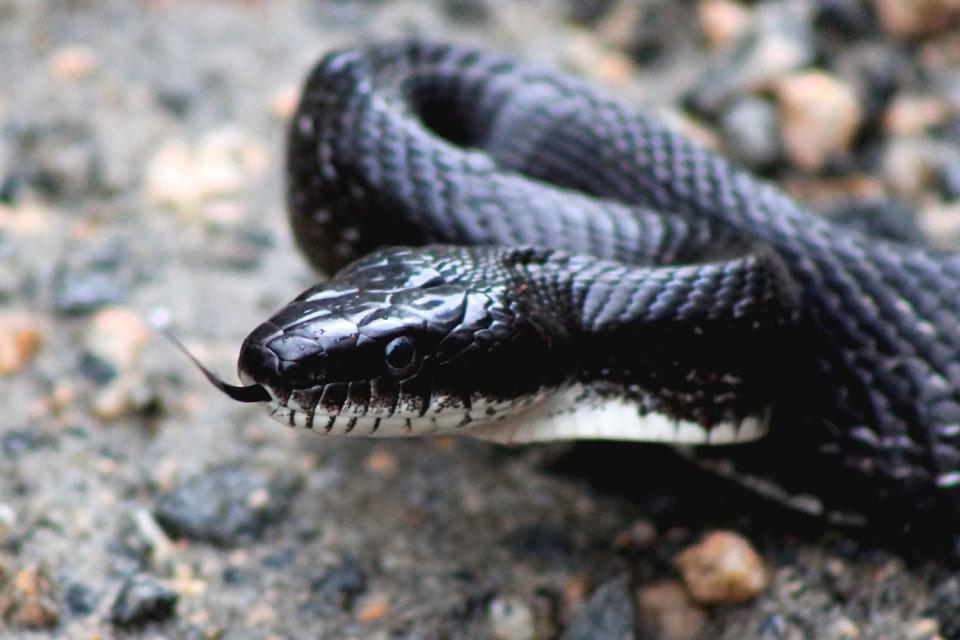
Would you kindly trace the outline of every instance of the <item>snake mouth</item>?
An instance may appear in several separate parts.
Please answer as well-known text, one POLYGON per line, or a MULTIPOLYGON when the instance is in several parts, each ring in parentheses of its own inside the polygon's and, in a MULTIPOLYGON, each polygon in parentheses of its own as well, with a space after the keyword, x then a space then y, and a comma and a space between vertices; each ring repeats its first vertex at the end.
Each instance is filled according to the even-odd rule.
POLYGON ((521 397, 506 399, 495 399, 477 395, 466 397, 442 392, 407 394, 380 380, 344 383, 334 382, 280 394, 269 390, 268 413, 274 420, 291 427, 299 427, 323 435, 375 437, 399 437, 469 433, 476 427, 504 420, 532 403, 540 397, 521 397))

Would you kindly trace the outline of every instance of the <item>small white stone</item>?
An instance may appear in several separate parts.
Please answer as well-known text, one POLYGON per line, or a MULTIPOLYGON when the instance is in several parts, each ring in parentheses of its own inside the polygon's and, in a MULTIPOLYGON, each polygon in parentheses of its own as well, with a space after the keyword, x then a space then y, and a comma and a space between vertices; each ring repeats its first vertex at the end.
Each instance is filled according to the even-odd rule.
POLYGON ((518 598, 497 598, 491 602, 489 609, 490 629, 491 637, 500 640, 532 640, 535 636, 535 617, 531 608, 518 598))

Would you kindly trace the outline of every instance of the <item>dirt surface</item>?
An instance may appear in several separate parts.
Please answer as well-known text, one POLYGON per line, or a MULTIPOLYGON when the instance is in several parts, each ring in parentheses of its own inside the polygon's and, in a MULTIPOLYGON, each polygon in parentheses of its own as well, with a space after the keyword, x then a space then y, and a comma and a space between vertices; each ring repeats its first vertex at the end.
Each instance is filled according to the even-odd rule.
MULTIPOLYGON (((856 52, 873 49, 893 81, 858 91, 853 134, 840 149, 794 149, 797 126, 776 87, 744 81, 743 56, 725 62, 717 39, 736 30, 746 6, 718 2, 296 1, 0 0, 0 287, 0 635, 4 638, 608 638, 636 632, 652 638, 960 638, 960 585, 944 562, 914 560, 788 513, 684 466, 665 448, 600 445, 505 448, 468 440, 367 441, 326 439, 282 428, 256 408, 232 403, 212 389, 155 327, 166 327, 229 379, 241 339, 263 318, 318 279, 295 251, 285 219, 281 185, 283 133, 302 76, 325 50, 380 38, 414 35, 478 44, 586 75, 639 105, 649 107, 818 204, 850 195, 894 193, 918 208, 923 227, 942 244, 954 244, 960 216, 958 40, 952 27, 878 24, 874 2, 827 2, 798 18, 804 55, 772 76, 824 65, 842 79, 867 77, 856 52), (738 531, 752 542, 766 566, 766 587, 747 604, 693 605, 684 594, 673 557, 718 527, 738 531), (749 137, 773 115, 794 138, 749 137), (890 126, 891 101, 901 94, 929 100, 909 103, 890 126), (704 12, 718 8, 711 31, 704 35, 704 12)), ((767 21, 773 35, 793 17, 767 21)), ((754 11, 804 4, 767 2, 754 11)))

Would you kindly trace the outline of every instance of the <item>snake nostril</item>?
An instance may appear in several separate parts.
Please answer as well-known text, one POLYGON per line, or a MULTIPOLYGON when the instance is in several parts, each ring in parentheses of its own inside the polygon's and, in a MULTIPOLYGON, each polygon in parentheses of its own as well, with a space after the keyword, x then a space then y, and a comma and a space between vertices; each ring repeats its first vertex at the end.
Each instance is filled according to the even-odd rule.
POLYGON ((238 362, 238 372, 242 380, 248 378, 257 383, 275 388, 280 379, 280 360, 274 352, 260 344, 248 342, 242 346, 238 362))

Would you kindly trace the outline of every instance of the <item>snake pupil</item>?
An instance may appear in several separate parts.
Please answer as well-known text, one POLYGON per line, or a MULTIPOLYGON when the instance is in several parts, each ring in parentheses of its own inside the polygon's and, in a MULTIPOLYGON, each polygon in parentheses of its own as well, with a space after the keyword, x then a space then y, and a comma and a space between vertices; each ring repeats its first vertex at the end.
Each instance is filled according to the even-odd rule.
POLYGON ((385 356, 388 367, 393 373, 398 374, 405 373, 408 368, 413 364, 415 357, 415 352, 414 347, 410 339, 406 337, 398 337, 389 342, 386 346, 385 351, 385 356))

